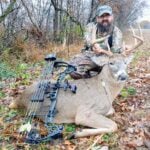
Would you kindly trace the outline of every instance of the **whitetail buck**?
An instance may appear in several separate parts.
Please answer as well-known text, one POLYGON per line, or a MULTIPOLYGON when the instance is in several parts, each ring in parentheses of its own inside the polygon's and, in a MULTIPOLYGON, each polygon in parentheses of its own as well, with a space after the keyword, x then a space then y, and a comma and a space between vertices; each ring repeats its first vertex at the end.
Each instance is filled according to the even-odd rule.
MULTIPOLYGON (((107 56, 99 57, 94 57, 93 60, 97 65, 103 66, 101 73, 94 77, 87 79, 79 79, 72 82, 77 85, 77 93, 73 94, 69 92, 64 92, 64 90, 60 90, 58 95, 57 108, 58 112, 54 118, 54 122, 59 124, 64 123, 74 123, 78 125, 82 125, 87 127, 91 127, 91 129, 84 129, 80 131, 74 133, 75 138, 101 134, 102 133, 113 132, 117 130, 117 124, 106 116, 111 115, 114 111, 112 104, 117 95, 119 94, 124 85, 126 81, 128 76, 126 70, 130 60, 128 57, 122 54, 115 54, 111 56, 107 56)), ((32 94, 36 88, 38 82, 34 82, 34 84, 27 88, 21 96, 17 100, 12 103, 10 107, 23 106, 21 105, 28 107, 30 99, 32 94)), ((133 37, 139 41, 130 49, 128 49, 128 53, 134 50, 138 47, 143 43, 142 33, 140 31, 140 36, 138 36, 133 33, 133 37)), ((38 110, 38 114, 44 112, 45 116, 49 110, 43 110, 42 107, 38 110)), ((47 105, 45 100, 45 103, 42 105, 47 105)))

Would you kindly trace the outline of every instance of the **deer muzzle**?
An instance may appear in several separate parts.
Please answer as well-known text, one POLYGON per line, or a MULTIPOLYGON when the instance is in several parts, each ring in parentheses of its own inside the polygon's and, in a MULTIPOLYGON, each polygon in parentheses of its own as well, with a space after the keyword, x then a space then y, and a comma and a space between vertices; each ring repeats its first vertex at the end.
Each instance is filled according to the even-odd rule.
POLYGON ((122 73, 118 76, 118 80, 121 81, 126 81, 128 79, 128 75, 126 73, 122 73))

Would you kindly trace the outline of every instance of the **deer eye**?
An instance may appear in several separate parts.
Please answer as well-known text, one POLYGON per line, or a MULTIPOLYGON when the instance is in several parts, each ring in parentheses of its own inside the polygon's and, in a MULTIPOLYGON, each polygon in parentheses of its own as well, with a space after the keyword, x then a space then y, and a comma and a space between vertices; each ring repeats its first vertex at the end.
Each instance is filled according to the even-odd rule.
POLYGON ((114 63, 112 62, 108 63, 111 65, 114 65, 114 63))
POLYGON ((125 60, 124 63, 126 66, 128 64, 127 60, 125 60))

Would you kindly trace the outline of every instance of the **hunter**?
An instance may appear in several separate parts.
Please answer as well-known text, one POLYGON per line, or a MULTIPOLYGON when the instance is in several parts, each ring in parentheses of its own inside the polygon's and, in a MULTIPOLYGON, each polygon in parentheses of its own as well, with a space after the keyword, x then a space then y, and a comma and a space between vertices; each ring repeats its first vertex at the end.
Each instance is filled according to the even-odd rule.
POLYGON ((87 25, 84 37, 85 43, 85 49, 82 54, 80 54, 74 57, 71 62, 72 64, 77 66, 77 72, 76 72, 70 75, 75 79, 92 77, 91 76, 90 71, 95 71, 98 69, 96 65, 92 60, 92 56, 97 55, 95 56, 100 56, 105 54, 110 56, 111 55, 114 53, 120 53, 123 51, 122 44, 123 42, 122 33, 119 28, 114 25, 114 18, 113 14, 112 9, 110 6, 104 5, 103 6, 99 6, 96 11, 95 21, 90 23, 87 25), (104 42, 98 43, 93 43, 94 40, 104 37, 107 37, 105 36, 110 36, 104 42))

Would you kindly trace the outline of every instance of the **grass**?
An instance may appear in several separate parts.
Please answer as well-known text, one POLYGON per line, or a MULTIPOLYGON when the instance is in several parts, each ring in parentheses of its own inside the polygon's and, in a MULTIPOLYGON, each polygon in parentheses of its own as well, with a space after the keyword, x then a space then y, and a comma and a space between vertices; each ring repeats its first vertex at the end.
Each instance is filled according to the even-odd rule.
POLYGON ((110 145, 111 145, 111 146, 116 144, 116 139, 117 141, 118 137, 117 133, 107 133, 103 135, 102 138, 102 142, 104 142, 110 145))
POLYGON ((5 92, 1 91, 0 92, 0 99, 5 97, 5 92))
POLYGON ((65 132, 74 132, 76 129, 76 125, 74 124, 65 124, 65 132))
POLYGON ((126 97, 132 96, 136 94, 136 89, 133 87, 126 87, 128 88, 123 88, 120 94, 123 98, 128 98, 126 97))
POLYGON ((0 66, 0 80, 7 79, 8 78, 12 78, 16 76, 15 72, 13 71, 9 65, 3 62, 3 64, 1 61, 0 66))

